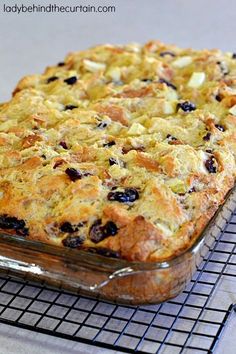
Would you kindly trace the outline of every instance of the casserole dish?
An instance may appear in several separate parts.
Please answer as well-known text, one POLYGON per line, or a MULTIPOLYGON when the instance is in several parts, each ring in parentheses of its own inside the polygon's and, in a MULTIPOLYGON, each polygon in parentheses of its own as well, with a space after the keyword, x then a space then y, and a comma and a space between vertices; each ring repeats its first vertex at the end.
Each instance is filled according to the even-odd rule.
POLYGON ((215 225, 206 226, 224 202, 226 194, 236 183, 236 55, 232 53, 223 53, 219 50, 203 50, 183 49, 156 41, 151 41, 144 45, 135 44, 120 46, 106 44, 83 51, 70 53, 63 62, 47 68, 43 74, 26 76, 18 84, 10 101, 0 105, 0 249, 2 268, 44 280, 57 286, 76 291, 88 292, 115 301, 126 301, 134 304, 159 302, 175 296, 183 287, 200 261, 217 228, 220 212, 214 219, 215 225))
POLYGON ((234 187, 227 195, 225 203, 219 209, 194 244, 183 253, 165 262, 154 263, 146 262, 132 262, 110 258, 82 251, 68 250, 38 242, 30 241, 17 237, 1 234, 0 241, 0 267, 1 271, 13 276, 22 277, 28 280, 40 281, 55 287, 77 293, 93 296, 115 302, 135 305, 157 303, 165 301, 176 296, 183 290, 193 274, 229 220, 236 206, 236 190, 234 187))

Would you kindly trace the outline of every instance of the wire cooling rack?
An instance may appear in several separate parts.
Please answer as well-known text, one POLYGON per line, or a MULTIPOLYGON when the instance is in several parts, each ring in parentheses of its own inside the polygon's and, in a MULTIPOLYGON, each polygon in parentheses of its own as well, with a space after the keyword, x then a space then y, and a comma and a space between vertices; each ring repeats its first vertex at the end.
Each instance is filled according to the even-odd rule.
POLYGON ((47 334, 53 336, 128 353, 166 353, 170 354, 185 353, 212 353, 229 318, 236 308, 236 293, 228 297, 222 296, 222 282, 226 279, 236 280, 236 214, 233 214, 218 238, 213 245, 209 254, 203 261, 185 291, 175 299, 159 305, 140 306, 138 307, 113 304, 83 296, 73 295, 67 292, 56 290, 45 285, 16 279, 6 275, 0 276, 0 322, 33 331, 47 334))

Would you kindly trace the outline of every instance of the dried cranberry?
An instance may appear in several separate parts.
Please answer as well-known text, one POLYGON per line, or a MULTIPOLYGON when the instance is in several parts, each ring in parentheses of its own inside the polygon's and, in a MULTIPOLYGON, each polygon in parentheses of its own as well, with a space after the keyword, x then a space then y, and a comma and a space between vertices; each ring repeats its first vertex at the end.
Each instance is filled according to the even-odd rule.
POLYGON ((72 77, 66 79, 63 81, 69 85, 74 85, 77 81, 77 77, 76 76, 72 76, 72 77))
POLYGON ((133 202, 138 199, 139 199, 139 195, 138 191, 134 188, 126 188, 124 192, 119 191, 113 192, 109 192, 107 197, 109 201, 117 201, 121 203, 133 202))
POLYGON ((118 230, 118 229, 115 223, 111 221, 109 221, 103 226, 100 218, 94 222, 94 223, 91 227, 89 233, 91 241, 92 241, 95 243, 97 243, 109 236, 113 236, 117 234, 118 230))
POLYGON ((164 51, 160 53, 160 54, 161 57, 165 57, 167 55, 171 55, 169 56, 175 57, 176 56, 173 52, 169 51, 164 51))
POLYGON ((208 160, 205 161, 205 166, 209 173, 216 173, 217 171, 216 161, 214 157, 215 156, 211 156, 208 160))
POLYGON ((71 235, 66 238, 62 240, 63 245, 66 247, 72 248, 76 248, 80 246, 84 241, 84 237, 80 236, 71 236, 71 235))
POLYGON ((111 141, 102 145, 104 146, 102 147, 110 147, 116 144, 115 141, 111 141))
POLYGON ((159 81, 159 83, 163 83, 167 85, 169 87, 174 88, 172 89, 177 90, 177 87, 173 84, 166 80, 162 78, 160 78, 159 81))
POLYGON ((184 112, 190 112, 196 110, 196 108, 195 104, 189 101, 184 101, 186 102, 178 103, 177 106, 177 111, 180 107, 184 112))
POLYGON ((111 157, 110 159, 109 157, 109 162, 110 166, 115 165, 116 164, 117 166, 118 162, 115 158, 111 157))
POLYGON ((56 65, 59 67, 65 66, 65 63, 64 62, 60 62, 56 65))
POLYGON ((212 133, 208 132, 207 133, 203 138, 204 141, 209 141, 211 136, 211 134, 212 133))
POLYGON ((70 104, 72 105, 66 105, 64 109, 65 110, 72 110, 78 108, 78 106, 74 105, 70 104))
POLYGON ((72 181, 75 181, 82 178, 83 177, 81 172, 80 171, 75 169, 76 168, 67 168, 65 171, 65 173, 69 176, 72 181))
POLYGON ((47 79, 47 83, 49 83, 55 81, 59 79, 57 76, 53 76, 47 79))
POLYGON ((215 126, 219 131, 224 132, 225 130, 224 126, 223 126, 219 124, 215 124, 215 126))
POLYGON ((25 221, 21 219, 17 219, 16 217, 7 216, 6 214, 0 216, 0 228, 3 229, 12 229, 16 231, 16 233, 22 236, 25 236, 29 234, 29 232, 28 228, 24 227, 26 226, 25 221))
POLYGON ((119 252, 118 251, 114 251, 107 248, 90 247, 85 250, 92 253, 94 253, 107 257, 117 258, 121 258, 121 256, 119 252))
POLYGON ((65 141, 62 141, 58 144, 65 149, 68 149, 68 147, 65 141))

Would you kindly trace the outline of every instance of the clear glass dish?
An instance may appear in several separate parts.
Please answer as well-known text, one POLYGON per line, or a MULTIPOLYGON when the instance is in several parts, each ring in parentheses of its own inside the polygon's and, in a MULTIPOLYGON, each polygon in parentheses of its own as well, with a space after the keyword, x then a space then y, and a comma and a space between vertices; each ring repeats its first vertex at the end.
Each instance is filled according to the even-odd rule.
POLYGON ((47 284, 76 293, 81 293, 103 298, 115 302, 137 305, 163 302, 178 295, 185 287, 199 264, 219 234, 234 210, 236 205, 236 191, 234 187, 227 195, 225 203, 219 209, 202 233, 190 248, 174 258, 165 262, 156 263, 144 262, 132 262, 105 257, 87 252, 53 246, 23 239, 18 236, 11 236, 0 233, 0 269, 8 274, 36 281, 43 281, 47 284))

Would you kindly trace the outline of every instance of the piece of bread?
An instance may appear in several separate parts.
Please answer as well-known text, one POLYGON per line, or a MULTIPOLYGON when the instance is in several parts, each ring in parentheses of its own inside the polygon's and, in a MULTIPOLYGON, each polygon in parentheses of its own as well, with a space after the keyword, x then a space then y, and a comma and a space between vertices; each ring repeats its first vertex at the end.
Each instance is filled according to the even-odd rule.
POLYGON ((202 50, 182 49, 153 40, 143 46, 134 44, 121 46, 105 45, 69 54, 63 63, 47 68, 44 74, 24 77, 18 84, 10 101, 0 105, 0 231, 64 247, 83 249, 112 257, 118 257, 133 261, 159 261, 171 258, 187 249, 199 235, 222 203, 226 194, 234 185, 236 170, 236 55, 215 50, 202 50))

